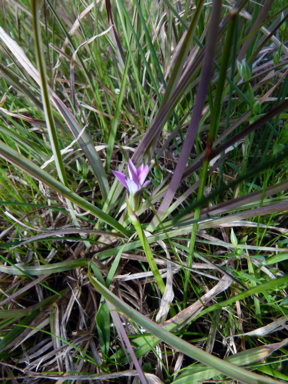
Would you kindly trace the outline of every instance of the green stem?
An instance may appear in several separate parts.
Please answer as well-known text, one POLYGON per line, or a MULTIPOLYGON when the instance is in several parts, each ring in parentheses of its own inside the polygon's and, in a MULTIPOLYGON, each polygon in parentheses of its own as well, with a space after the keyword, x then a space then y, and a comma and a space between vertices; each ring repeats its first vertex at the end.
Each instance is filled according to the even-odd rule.
POLYGON ((140 223, 138 218, 134 211, 131 208, 127 198, 127 207, 130 219, 137 233, 142 245, 149 264, 151 270, 162 295, 163 297, 165 290, 165 284, 161 276, 158 268, 154 259, 153 255, 146 237, 140 223))

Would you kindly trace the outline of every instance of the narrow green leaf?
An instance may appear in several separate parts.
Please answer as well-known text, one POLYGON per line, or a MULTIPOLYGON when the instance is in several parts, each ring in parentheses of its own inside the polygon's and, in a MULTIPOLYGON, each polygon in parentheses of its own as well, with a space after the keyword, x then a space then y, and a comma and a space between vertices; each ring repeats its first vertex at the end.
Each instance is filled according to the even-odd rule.
MULTIPOLYGON (((243 365, 252 364, 261 360, 265 359, 271 355, 275 351, 287 344, 288 338, 279 343, 265 345, 248 350, 232 355, 224 360, 233 364, 238 365, 243 365)), ((174 382, 178 384, 192 384, 205 381, 206 380, 214 378, 221 373, 219 370, 213 369, 206 367, 201 364, 197 364, 192 367, 185 370, 174 382)))
POLYGON ((114 260, 113 261, 111 268, 110 268, 107 276, 106 283, 106 284, 109 289, 110 284, 113 279, 118 267, 120 261, 124 246, 122 246, 118 252, 114 260))
POLYGON ((106 161, 106 171, 108 172, 110 167, 110 163, 114 146, 114 144, 116 136, 118 123, 122 105, 123 100, 125 91, 127 76, 128 71, 130 62, 130 54, 128 54, 127 57, 123 74, 123 77, 120 90, 116 108, 109 137, 106 161))
POLYGON ((99 339, 100 346, 104 356, 108 356, 109 351, 110 337, 110 318, 109 309, 107 304, 106 302, 104 303, 100 303, 100 305, 96 315, 96 323, 99 339))
MULTIPOLYGON (((131 319, 161 340, 172 346, 174 348, 204 364, 218 370, 230 378, 249 384, 278 384, 280 383, 268 377, 261 376, 229 363, 209 354, 201 349, 199 349, 174 335, 169 332, 162 326, 157 325, 153 321, 139 313, 135 310, 123 302, 98 281, 94 278, 94 285, 101 294, 120 311, 124 313, 128 319, 131 319)), ((283 278, 277 280, 278 284, 280 280, 284 282, 288 280, 288 275, 283 281, 283 278)))
POLYGON ((278 254, 271 257, 267 258, 266 263, 266 265, 272 265, 280 262, 285 261, 288 259, 288 253, 281 253, 283 254, 278 254))
POLYGON ((86 266, 90 259, 78 259, 76 260, 71 260, 58 263, 44 265, 36 266, 22 266, 21 269, 19 267, 7 266, 0 264, 0 271, 4 273, 19 276, 26 276, 26 274, 33 276, 43 275, 68 271, 73 269, 81 267, 86 266))
MULTIPOLYGON (((0 351, 2 351, 5 347, 11 343, 20 335, 24 332, 25 328, 21 327, 15 327, 5 336, 4 336, 0 342, 0 351)), ((31 323, 36 317, 40 312, 40 309, 35 310, 26 316, 19 324, 20 325, 30 325, 31 323)))
POLYGON ((44 183, 53 190, 62 195, 69 200, 95 216, 113 227, 121 233, 128 237, 129 232, 120 224, 114 219, 110 216, 84 199, 80 197, 54 178, 49 174, 37 166, 31 161, 27 159, 12 149, 7 145, 1 142, 0 143, 0 156, 4 158, 15 165, 31 175, 34 178, 44 183))
POLYGON ((212 305, 211 307, 207 308, 201 312, 202 313, 195 318, 196 319, 216 309, 218 309, 227 306, 243 299, 252 295, 262 293, 267 290, 271 290, 275 288, 280 285, 284 285, 287 284, 288 280, 288 275, 284 275, 286 276, 273 280, 271 280, 267 282, 260 285, 258 285, 250 289, 232 297, 231 298, 221 302, 222 303, 212 305))
POLYGON ((31 0, 31 7, 33 18, 33 25, 35 41, 35 47, 41 86, 42 99, 47 127, 51 146, 56 166, 57 172, 61 182, 67 187, 67 180, 65 171, 60 150, 57 133, 53 117, 48 88, 46 70, 46 64, 42 48, 41 37, 41 33, 39 19, 40 0, 31 0))

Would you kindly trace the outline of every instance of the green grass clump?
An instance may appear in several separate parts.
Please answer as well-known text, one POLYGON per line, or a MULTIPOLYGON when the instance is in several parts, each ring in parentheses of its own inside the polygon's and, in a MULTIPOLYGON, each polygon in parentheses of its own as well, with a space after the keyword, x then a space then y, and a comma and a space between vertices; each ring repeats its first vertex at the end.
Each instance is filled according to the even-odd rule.
POLYGON ((241 0, 234 7, 228 2, 162 2, 124 1, 86 2, 23 1, 2 3, 0 19, 0 259, 0 358, 3 381, 42 382, 60 380, 67 382, 116 381, 125 383, 134 378, 140 382, 186 383, 213 382, 274 383, 288 381, 287 356, 287 314, 288 248, 287 229, 288 189, 287 166, 288 50, 287 7, 278 1, 252 2, 241 0), (141 189, 144 180, 128 163, 129 158, 139 170, 148 163, 150 184, 141 189), (120 183, 111 170, 124 173, 120 183))

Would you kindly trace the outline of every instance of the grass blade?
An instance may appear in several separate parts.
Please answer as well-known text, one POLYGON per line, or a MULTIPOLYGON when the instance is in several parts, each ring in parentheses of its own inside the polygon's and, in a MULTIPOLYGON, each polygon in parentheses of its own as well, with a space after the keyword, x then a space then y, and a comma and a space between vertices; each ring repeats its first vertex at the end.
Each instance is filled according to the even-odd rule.
MULTIPOLYGON (((279 382, 268 377, 265 377, 251 372, 227 362, 207 353, 202 350, 197 348, 174 335, 169 332, 163 327, 156 324, 152 321, 127 305, 123 302, 98 281, 94 277, 94 285, 101 294, 120 311, 124 313, 127 318, 131 319, 140 325, 148 331, 176 349, 202 363, 220 371, 230 378, 249 384, 279 384, 279 382)), ((288 275, 283 278, 278 279, 275 281, 271 282, 274 286, 278 286, 279 284, 283 284, 288 281, 288 275)), ((249 291, 253 291, 260 288, 256 287, 249 291)), ((236 301, 239 295, 232 298, 236 301)), ((244 293, 247 294, 248 291, 244 293)))
POLYGON ((53 190, 62 195, 66 198, 86 211, 88 211, 94 216, 110 225, 124 235, 128 237, 129 232, 120 224, 114 219, 110 216, 84 199, 79 196, 61 183, 55 179, 49 174, 38 167, 31 161, 27 159, 23 156, 18 153, 5 144, 0 141, 0 156, 4 158, 15 165, 31 175, 34 178, 42 182, 53 190))

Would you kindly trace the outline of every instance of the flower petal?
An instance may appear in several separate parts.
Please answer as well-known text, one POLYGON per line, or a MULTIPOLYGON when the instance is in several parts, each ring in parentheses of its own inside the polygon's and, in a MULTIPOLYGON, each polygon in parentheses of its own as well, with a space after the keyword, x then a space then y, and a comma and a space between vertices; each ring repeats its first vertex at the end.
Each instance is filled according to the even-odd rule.
POLYGON ((151 183, 151 180, 148 180, 145 182, 144 183, 142 186, 143 190, 144 189, 151 183))
POLYGON ((139 185, 139 181, 137 173, 137 170, 133 163, 131 159, 129 159, 128 170, 130 179, 134 181, 137 185, 139 185))
POLYGON ((143 162, 139 168, 138 168, 137 173, 138 179, 139 177, 143 171, 144 167, 144 163, 143 162))
POLYGON ((128 189, 129 189, 126 181, 126 177, 122 172, 116 171, 112 171, 113 173, 122 184, 128 189))
POLYGON ((138 176, 140 184, 140 185, 144 185, 143 184, 149 172, 149 166, 148 164, 144 167, 142 167, 142 171, 141 172, 138 176))
POLYGON ((126 178, 126 180, 128 187, 129 193, 135 195, 140 189, 136 183, 132 180, 128 178, 126 178))

